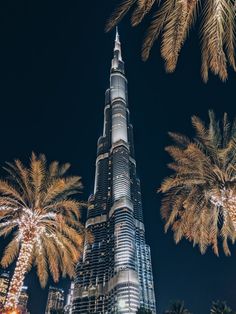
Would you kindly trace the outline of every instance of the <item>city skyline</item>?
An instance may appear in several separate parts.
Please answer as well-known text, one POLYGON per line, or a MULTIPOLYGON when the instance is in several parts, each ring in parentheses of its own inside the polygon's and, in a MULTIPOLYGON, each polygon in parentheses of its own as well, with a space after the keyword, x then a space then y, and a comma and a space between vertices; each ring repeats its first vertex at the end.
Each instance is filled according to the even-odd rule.
MULTIPOLYGON (((109 53, 113 48, 113 33, 104 34, 105 24, 115 5, 105 0, 95 4, 92 11, 90 2, 50 1, 32 2, 13 0, 10 4, 2 3, 3 26, 0 31, 2 40, 0 81, 1 79, 1 146, 0 165, 17 158, 23 161, 27 161, 32 151, 45 153, 49 160, 69 161, 73 164, 72 173, 82 175, 84 191, 80 198, 84 200, 93 192, 94 164, 96 157, 96 140, 100 134, 104 105, 103 92, 107 85, 110 62, 109 53)), ((171 130, 192 136, 190 117, 195 114, 207 122, 207 112, 209 108, 214 110, 218 118, 222 117, 224 111, 228 112, 230 120, 235 116, 234 98, 235 76, 233 72, 229 71, 229 80, 224 84, 210 74, 208 85, 202 83, 199 72, 200 60, 197 33, 191 29, 191 38, 185 43, 175 74, 169 75, 165 74, 157 43, 153 48, 150 58, 146 63, 142 62, 139 53, 147 23, 132 30, 128 18, 123 20, 119 27, 123 45, 127 48, 122 52, 126 61, 129 81, 130 110, 132 114, 132 121, 135 126, 134 142, 136 150, 137 170, 142 183, 142 190, 147 242, 151 245, 154 281, 157 287, 158 311, 162 312, 168 306, 169 300, 183 299, 192 313, 208 314, 211 302, 218 299, 226 300, 232 308, 236 308, 234 288, 236 253, 233 245, 231 247, 232 257, 225 257, 220 248, 220 258, 215 257, 210 250, 203 256, 185 240, 176 247, 171 231, 164 235, 164 224, 160 217, 160 195, 156 192, 164 178, 170 173, 166 166, 170 160, 164 149, 170 142, 167 132, 171 130)), ((29 309, 35 309, 35 314, 42 314, 47 300, 47 289, 41 291, 36 274, 32 272, 26 277, 25 286, 34 287, 29 300, 29 309), (38 298, 39 292, 41 296, 40 304, 38 298)), ((69 288, 68 280, 62 280, 59 285, 65 289, 69 288)), ((5 240, 1 239, 1 250, 5 240)))

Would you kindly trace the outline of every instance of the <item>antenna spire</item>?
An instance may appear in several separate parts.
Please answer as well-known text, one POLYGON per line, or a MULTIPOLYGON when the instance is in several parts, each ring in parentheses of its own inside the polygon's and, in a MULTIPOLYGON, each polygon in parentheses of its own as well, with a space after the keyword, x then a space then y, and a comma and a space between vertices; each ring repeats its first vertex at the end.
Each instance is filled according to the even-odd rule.
POLYGON ((116 26, 116 37, 115 41, 119 42, 119 35, 118 26, 116 26))
POLYGON ((116 32, 115 41, 114 54, 118 54, 118 60, 121 61, 122 61, 121 48, 120 38, 118 28, 118 26, 116 26, 116 32))

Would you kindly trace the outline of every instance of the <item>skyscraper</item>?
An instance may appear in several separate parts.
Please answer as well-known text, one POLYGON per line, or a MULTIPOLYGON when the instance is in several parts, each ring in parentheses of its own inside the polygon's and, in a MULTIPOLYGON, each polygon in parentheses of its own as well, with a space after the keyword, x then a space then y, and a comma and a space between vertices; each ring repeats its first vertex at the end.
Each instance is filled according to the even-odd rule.
POLYGON ((64 309, 65 310, 65 314, 72 314, 72 305, 73 301, 74 287, 74 282, 71 282, 70 288, 67 296, 66 305, 64 309))
POLYGON ((48 297, 45 314, 50 314, 58 310, 63 310, 64 306, 64 291, 65 290, 50 286, 49 288, 48 297))
POLYGON ((27 312, 27 306, 29 297, 28 292, 28 288, 27 286, 23 286, 19 297, 18 306, 21 311, 22 314, 26 314, 27 312))
POLYGON ((133 128, 130 122, 130 115, 128 105, 127 81, 124 68, 118 31, 116 30, 115 46, 110 75, 110 88, 106 91, 105 98, 103 135, 98 139, 94 193, 90 198, 86 225, 86 229, 94 235, 94 240, 93 244, 85 243, 83 258, 77 267, 77 274, 75 282, 74 299, 72 313, 77 314, 94 313, 98 314, 113 313, 135 313, 140 306, 152 310, 152 314, 156 312, 150 250, 149 246, 145 242, 145 231, 143 221, 140 182, 136 173, 136 165, 134 153, 133 134, 133 128))
POLYGON ((4 271, 0 273, 0 309, 4 307, 3 306, 5 303, 6 298, 9 286, 10 280, 10 276, 9 272, 5 271, 4 271))

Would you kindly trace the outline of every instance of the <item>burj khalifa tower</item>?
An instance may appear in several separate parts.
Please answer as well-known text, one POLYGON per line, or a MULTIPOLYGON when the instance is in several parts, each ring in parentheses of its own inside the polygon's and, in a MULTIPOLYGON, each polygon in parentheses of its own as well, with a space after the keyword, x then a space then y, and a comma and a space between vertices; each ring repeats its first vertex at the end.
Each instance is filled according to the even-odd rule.
POLYGON ((86 224, 86 229, 94 235, 93 243, 85 243, 83 256, 77 267, 72 312, 74 314, 104 314, 117 313, 126 314, 130 313, 135 314, 140 307, 150 310, 155 314, 156 309, 150 249, 145 240, 145 232, 141 196, 140 181, 136 173, 136 166, 133 137, 133 127, 130 122, 130 114, 128 104, 128 90, 118 31, 116 29, 115 45, 110 74, 110 86, 105 95, 105 100, 103 134, 98 140, 94 192, 90 198, 86 224))

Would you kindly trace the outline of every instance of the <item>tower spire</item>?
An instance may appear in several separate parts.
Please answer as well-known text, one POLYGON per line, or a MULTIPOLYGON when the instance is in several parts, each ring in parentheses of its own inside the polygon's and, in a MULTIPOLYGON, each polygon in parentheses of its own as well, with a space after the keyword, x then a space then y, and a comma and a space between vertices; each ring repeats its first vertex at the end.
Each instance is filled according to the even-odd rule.
POLYGON ((119 42, 119 35, 118 26, 116 26, 116 39, 115 40, 119 42))
POLYGON ((116 31, 115 42, 114 53, 114 57, 117 57, 119 61, 124 61, 122 60, 121 49, 120 37, 119 35, 118 26, 116 26, 116 31))

